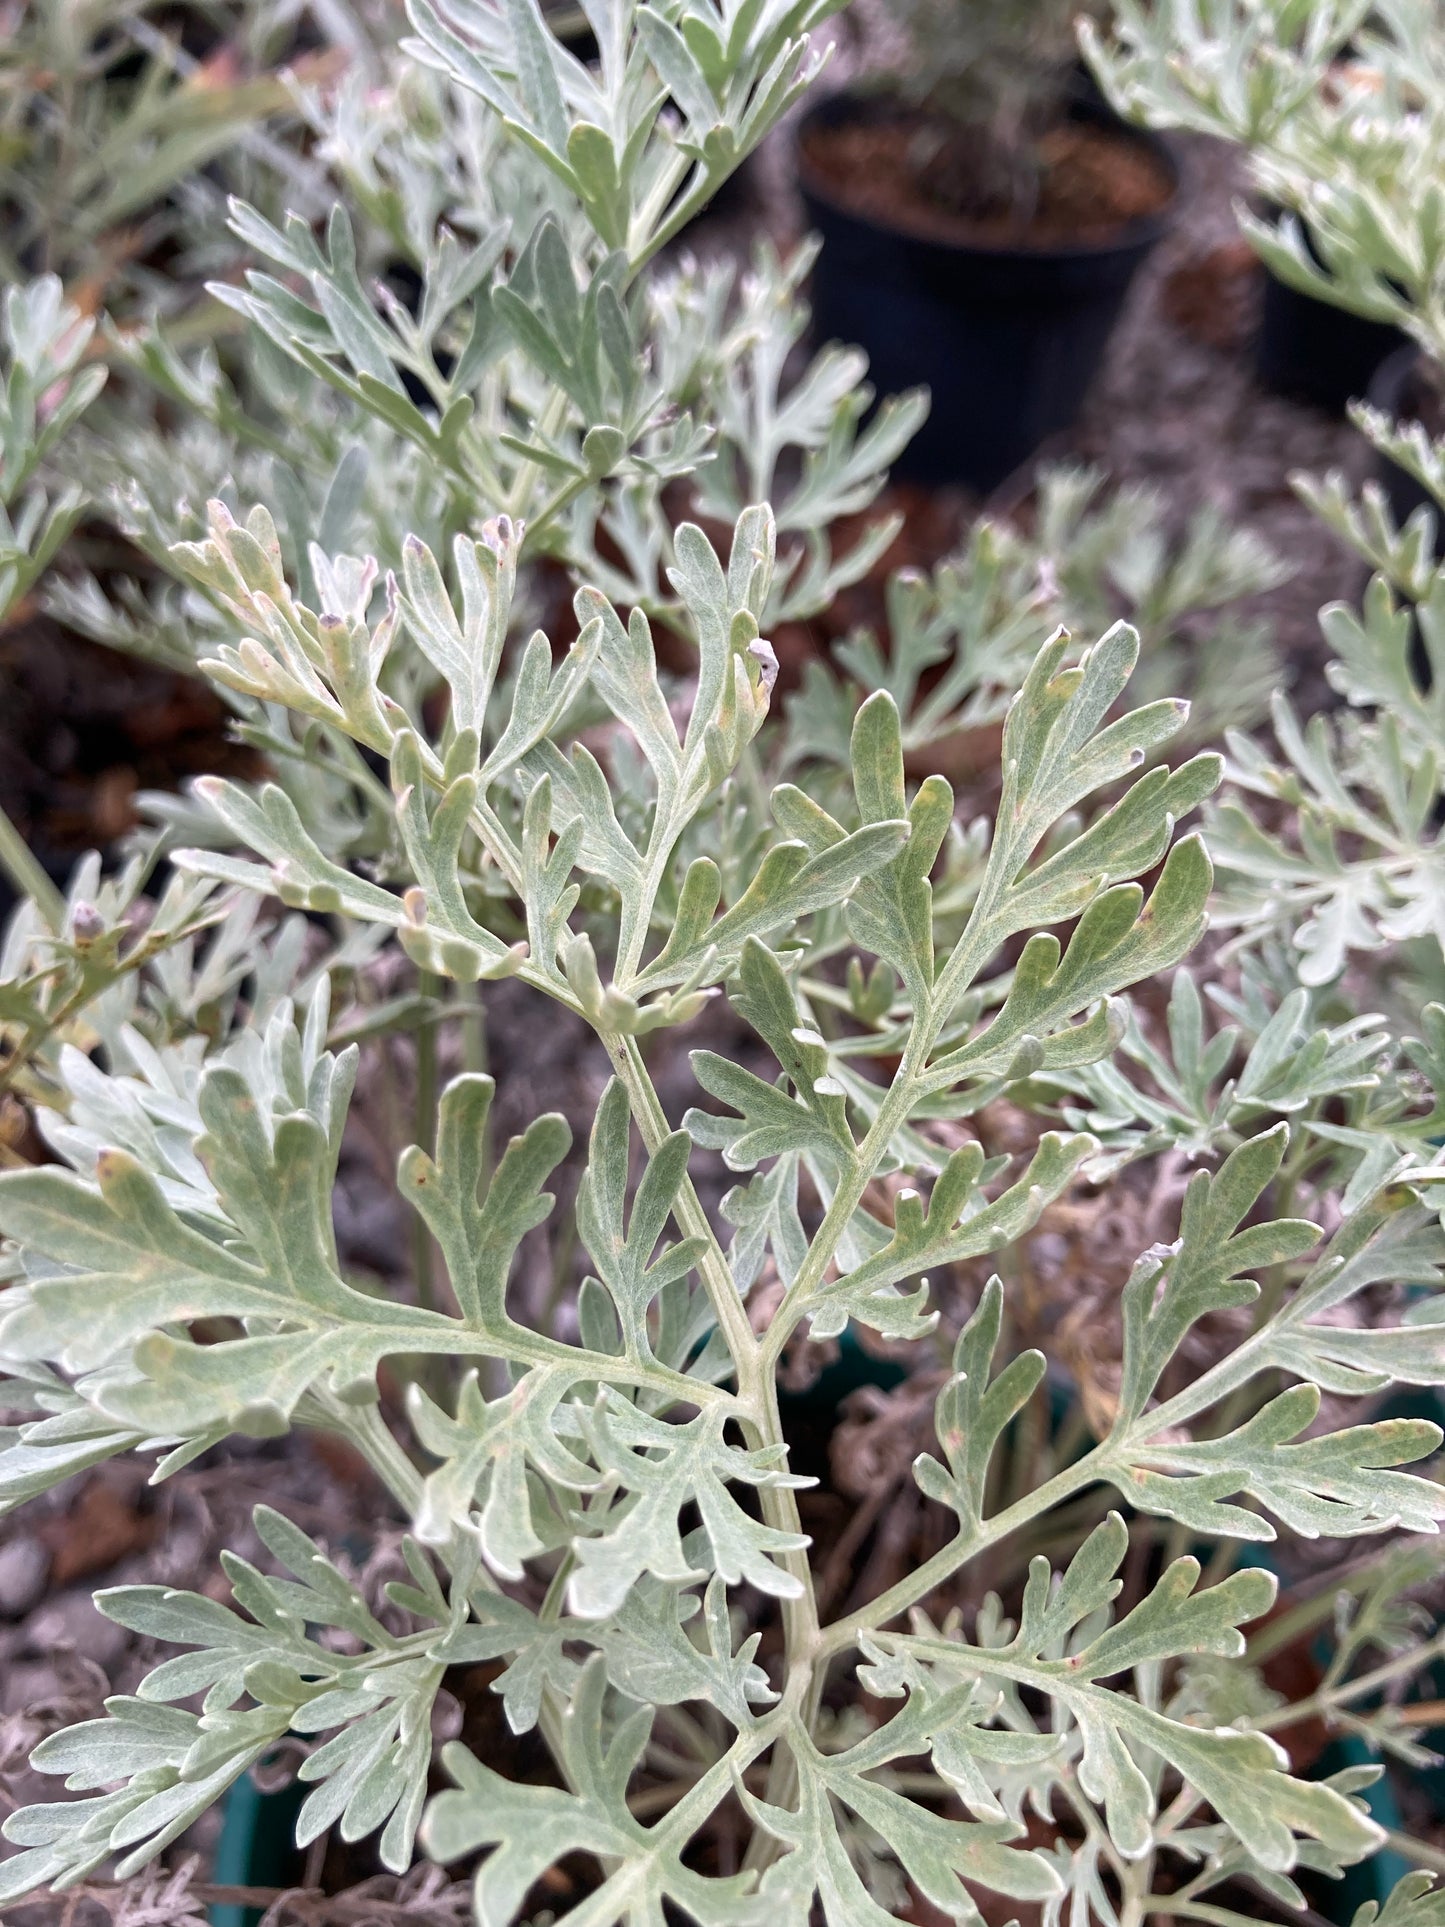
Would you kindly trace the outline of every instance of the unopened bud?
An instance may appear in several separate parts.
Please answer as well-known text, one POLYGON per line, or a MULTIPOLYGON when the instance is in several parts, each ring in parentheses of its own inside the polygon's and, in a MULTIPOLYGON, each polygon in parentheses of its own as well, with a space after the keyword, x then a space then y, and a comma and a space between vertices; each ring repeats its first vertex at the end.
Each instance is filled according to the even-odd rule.
POLYGON ((75 941, 80 944, 91 944, 104 933, 104 922, 97 908, 87 900, 78 899, 73 907, 71 920, 72 934, 75 941))

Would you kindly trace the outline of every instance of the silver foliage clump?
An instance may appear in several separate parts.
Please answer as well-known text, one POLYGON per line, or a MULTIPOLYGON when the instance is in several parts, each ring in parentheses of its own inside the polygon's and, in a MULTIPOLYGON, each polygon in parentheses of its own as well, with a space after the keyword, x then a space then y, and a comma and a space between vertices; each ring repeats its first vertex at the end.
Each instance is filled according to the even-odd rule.
MULTIPOLYGON (((1438 770, 1437 699, 1405 667, 1404 588, 1432 648, 1445 590, 1424 539, 1331 489, 1320 502, 1381 569, 1362 611, 1325 614, 1346 719, 1276 732, 1291 775, 1249 736, 1217 755, 1200 714, 1251 721, 1227 640, 1190 706, 1158 688, 1186 619, 1279 579, 1259 545, 1204 522, 1171 551, 1144 500, 1101 503, 1092 477, 1054 476, 1034 543, 984 527, 952 566, 889 586, 890 646, 854 635, 779 722, 773 635, 875 566, 894 529, 869 513, 923 400, 869 407, 860 357, 832 348, 797 370, 803 256, 737 271, 657 258, 816 73, 814 0, 588 5, 599 61, 578 61, 530 0, 413 0, 406 50, 360 32, 352 78, 293 98, 340 196, 327 224, 233 203, 246 272, 216 283, 249 332, 234 356, 157 326, 113 342, 131 401, 104 415, 80 320, 46 279, 8 295, 0 593, 18 601, 80 513, 69 460, 159 571, 149 587, 71 576, 50 594, 89 633, 210 676, 272 775, 159 800, 126 868, 56 889, 9 834, 4 859, 29 889, 0 957, 3 1090, 37 1117, 56 1161, 4 1174, 0 1501, 11 1507, 123 1451, 155 1455, 158 1481, 225 1438, 316 1428, 360 1451, 406 1516, 405 1571, 380 1602, 276 1509, 255 1515, 267 1569, 228 1555, 229 1601, 141 1584, 99 1595, 116 1622, 176 1650, 100 1719, 48 1736, 33 1757, 75 1796, 11 1815, 0 1900, 144 1867, 287 1734, 306 1745, 298 1840, 376 1835, 385 1867, 479 1858, 474 1908, 485 1927, 523 1920, 556 1860, 594 1864, 572 1926, 890 1921, 911 1897, 971 1923, 986 1892, 1062 1922, 1243 1921, 1241 1890, 1284 1906, 1381 1847, 1367 1767, 1303 1778, 1274 1735, 1319 1715, 1407 1762, 1423 1755, 1393 1697, 1445 1647, 1418 1611, 1445 1497, 1427 1468, 1441 1428, 1381 1409, 1391 1388, 1444 1385, 1445 1008, 1403 994, 1393 943, 1428 939, 1438 770), (935 1554, 853 1611, 825 1617, 778 1400, 784 1360, 854 1328, 937 1367, 934 1440, 911 1474, 944 1530, 935 1554), (1172 1161, 1198 1167, 1116 1294, 1118 1357, 1041 1451, 1065 1363, 1018 1341, 1021 1267, 1047 1215, 1172 1161), (332 1200, 365 1040, 415 1031, 417 1118, 395 1180, 417 1223, 415 1293, 377 1288, 338 1248, 332 1200), (611 1068, 582 1154, 555 1113, 493 1146, 494 1081, 476 1064, 442 1080, 438 1033, 466 1032, 501 979, 593 1033, 611 1068), (1295 1609, 1335 1641, 1318 1691, 1286 1703, 1263 1676, 1276 1578, 1239 1551, 1284 1536, 1366 1541, 1345 1580, 1295 1609), (428 1799, 437 1693, 456 1665, 490 1665, 510 1730, 541 1734, 554 1783, 512 1780, 453 1740, 441 1752, 452 1788, 428 1799), (724 997, 749 1048, 691 1053, 696 1102, 675 1124, 654 1082, 657 1049, 724 997), (993 729, 1002 761, 990 808, 967 824, 934 761, 960 733, 993 729), (546 566, 570 580, 575 636, 561 649, 534 625, 546 566), (520 1276, 544 1244, 566 1285, 565 1318, 538 1317, 520 1276), (1392 851, 1370 900, 1330 830, 1392 851), (988 1151, 995 1108, 1030 1123, 1022 1150, 988 1151), (724 1812, 741 1847, 730 1865, 698 1852, 724 1812), (379 1003, 356 995, 378 964, 408 988, 379 1003), (421 284, 413 307, 379 279, 399 260, 421 284), (574 1156, 581 1173, 565 1226, 553 1198, 574 1156), (1342 1008, 1358 980, 1385 1014, 1342 1008)), ((1429 1877, 1409 1876, 1364 1927, 1428 1927, 1443 1916, 1429 1877)), ((1131 62, 1165 10, 1127 22, 1131 62)))

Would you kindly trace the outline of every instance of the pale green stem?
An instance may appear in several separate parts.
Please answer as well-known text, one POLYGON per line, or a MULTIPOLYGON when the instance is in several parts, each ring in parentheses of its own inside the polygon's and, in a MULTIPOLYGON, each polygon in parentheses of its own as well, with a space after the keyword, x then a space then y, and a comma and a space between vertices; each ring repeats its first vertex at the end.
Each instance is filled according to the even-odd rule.
MULTIPOLYGON (((803 1600, 796 1603, 807 1610, 794 1618, 794 1631, 786 1640, 788 1686, 798 1694, 797 1718, 811 1741, 816 1726, 829 1662, 820 1649, 821 1638, 811 1566, 806 1551, 797 1556, 807 1575, 803 1600)), ((766 1793, 767 1804, 789 1810, 798 1782, 798 1761, 791 1746, 776 1748, 770 1765, 766 1793)), ((743 1861, 744 1867, 761 1871, 777 1856, 778 1844, 763 1828, 756 1828, 743 1861)), ((782 1436, 774 1374, 770 1368, 764 1381, 769 1432, 782 1436)), ((784 1529, 800 1530, 800 1521, 793 1492, 787 1492, 793 1523, 784 1529)), ((790 1633, 785 1603, 785 1635, 790 1633)))
MULTIPOLYGON (((1301 1173, 1313 1153, 1314 1140, 1309 1132, 1302 1130, 1295 1133, 1273 1187, 1273 1215, 1280 1220, 1295 1216, 1295 1197, 1301 1173)), ((1295 1268, 1288 1265, 1270 1266, 1251 1314, 1249 1339, 1256 1339, 1270 1326, 1278 1313, 1295 1268)), ((1251 1372, 1222 1397, 1213 1426, 1214 1436, 1225 1436, 1246 1420, 1261 1401, 1251 1393, 1251 1382, 1256 1373, 1251 1372)), ((1210 1562, 1210 1576, 1215 1579, 1225 1577, 1229 1567, 1222 1565, 1231 1541, 1221 1541, 1210 1562)))
MULTIPOLYGON (((487 850, 517 894, 525 900, 525 888, 521 856, 513 840, 485 797, 479 797, 474 812, 477 829, 487 850)), ((538 972, 538 986, 546 988, 546 983, 538 972)), ((437 777, 439 781, 441 766, 437 764, 437 777)), ((550 994, 557 994, 554 988, 550 994)))
MULTIPOLYGON (((489 1066, 488 1045, 485 1004, 478 993, 474 998, 462 1004, 462 1051, 464 1071, 469 1074, 487 1074, 489 1066)), ((490 1147, 484 1151, 483 1166, 484 1173, 491 1168, 490 1147)), ((459 984, 456 988, 461 995, 462 988, 459 984)))
MULTIPOLYGON (((1166 1842, 1180 1830, 1202 1803, 1202 1796, 1186 1783, 1182 1786, 1172 1802, 1159 1818, 1154 1828, 1155 1839, 1162 1843, 1166 1842)), ((1209 1883, 1208 1868, 1180 1892, 1185 1895, 1191 1894, 1209 1883)))
POLYGON ((717 190, 717 183, 707 182, 691 191, 670 217, 662 221, 670 200, 696 163, 675 154, 660 174, 638 215, 636 226, 650 237, 629 255, 627 280, 630 285, 655 255, 706 203, 717 190))
POLYGON ((897 1129, 906 1121, 919 1090, 928 1084, 927 1063, 941 1030, 961 996, 996 949, 1000 933, 993 928, 994 908, 1017 864, 1013 841, 997 841, 978 895, 958 941, 930 991, 917 1002, 902 1063, 855 1158, 841 1180, 799 1273, 770 1326, 764 1356, 773 1370, 791 1332, 808 1307, 897 1129))
MULTIPOLYGON (((513 488, 506 505, 506 511, 514 521, 525 521, 524 538, 534 533, 533 523, 525 518, 524 511, 536 480, 543 472, 538 463, 524 458, 514 475, 513 488)), ((547 401, 534 431, 538 437, 545 438, 558 433, 566 418, 569 399, 561 389, 554 389, 547 401)))
POLYGON ((396 1327, 397 1351, 500 1359, 525 1366, 563 1366, 573 1370, 594 1362, 597 1375, 624 1384, 649 1388, 674 1402, 735 1407, 741 1402, 728 1390, 653 1361, 592 1353, 578 1345, 508 1322, 502 1327, 477 1328, 457 1319, 440 1318, 396 1327))
MULTIPOLYGON (((526 893, 521 855, 512 837, 484 795, 479 795, 472 811, 472 826, 486 851, 518 896, 525 900, 526 893)), ((531 964, 524 964, 518 974, 528 983, 574 1008, 575 1002, 564 988, 531 964)), ((428 744, 418 739, 418 749, 423 775, 432 788, 439 790, 445 787, 442 760, 428 744)), ((381 753, 390 756, 392 745, 378 745, 381 753)), ((383 789, 388 807, 392 801, 390 792, 383 789)))
POLYGON ((35 857, 7 814, 0 808, 0 864, 20 894, 32 899, 51 933, 58 936, 65 929, 67 906, 64 896, 35 857))
POLYGON ((1385 1845, 1417 1865, 1445 1877, 1445 1851, 1427 1842, 1395 1830, 1388 1830, 1386 1836, 1385 1845))
POLYGON ((1343 1590, 1357 1595, 1366 1588, 1373 1574, 1378 1558, 1378 1553, 1355 1563, 1353 1567, 1330 1577, 1318 1590, 1252 1634, 1248 1640, 1247 1657, 1251 1664, 1258 1665, 1277 1652, 1289 1646, 1306 1633, 1333 1620, 1337 1609, 1336 1603, 1343 1590))
MULTIPOLYGON (((0 1093, 8 1092, 13 1088, 46 1038, 60 1034, 72 1015, 85 1006, 95 994, 95 986, 83 979, 80 987, 61 1003, 57 1009, 25 1027, 22 1035, 0 1069, 0 1093)), ((28 1095, 32 1103, 58 1108, 55 1095, 32 1090, 28 1095)))
POLYGON ((858 1612, 823 1629, 819 1651, 828 1658, 854 1645, 861 1634, 878 1629, 910 1609, 984 1550, 1100 1477, 1103 1448, 1099 1448, 1087 1458, 1057 1474, 1054 1478, 971 1533, 961 1533, 924 1564, 878 1596, 858 1612))
POLYGON ((1127 1865, 1116 1848, 1094 1805, 1082 1795, 1072 1774, 1064 1774, 1057 1783, 1058 1789, 1088 1835, 1098 1848, 1101 1856, 1110 1865, 1122 1886, 1127 1865))
POLYGON ((1151 1910, 1150 1893, 1154 1868, 1154 1856, 1151 1852, 1141 1861, 1126 1864, 1121 1874, 1122 1902, 1119 1918, 1120 1927, 1143 1927, 1151 1910))
POLYGON ((738 1734, 728 1752, 704 1773, 669 1811, 657 1828, 658 1835, 673 1839, 690 1837, 701 1823, 721 1802, 732 1788, 734 1773, 739 1776, 774 1740, 781 1729, 785 1713, 781 1706, 753 1729, 738 1734))
MULTIPOLYGON (((1162 1433, 1181 1426, 1219 1403, 1223 1398, 1274 1362, 1269 1352, 1279 1333, 1268 1328, 1254 1334, 1180 1393, 1142 1414, 1111 1442, 1122 1448, 1125 1456, 1142 1450, 1162 1433)), ((1161 1454, 1167 1453, 1167 1446, 1160 1446, 1161 1454)))
POLYGON ((360 1408, 343 1406, 339 1401, 324 1401, 337 1428, 361 1454, 410 1518, 415 1516, 421 1505, 423 1477, 410 1460, 374 1405, 360 1408))
MULTIPOLYGON (((752 1447, 786 1446, 778 1411, 775 1376, 751 1327, 727 1259, 689 1177, 684 1177, 673 1212, 684 1235, 701 1239, 705 1247, 697 1267, 735 1362, 742 1424, 752 1447)), ((799 1583, 798 1596, 781 1601, 785 1649, 785 1700, 810 1728, 820 1700, 823 1669, 818 1663, 820 1632, 812 1570, 805 1547, 776 1555, 779 1565, 799 1583)), ((635 1039, 602 1035, 614 1068, 627 1091, 633 1115, 649 1152, 655 1154, 669 1133, 667 1120, 635 1039)), ((779 1531, 801 1535, 801 1522, 794 1490, 788 1486, 760 1486, 758 1497, 765 1522, 779 1531)), ((775 1756, 768 1797, 784 1796, 796 1770, 790 1750, 775 1756)), ((749 1865, 767 1864, 777 1845, 759 1829, 752 1844, 749 1865)))
POLYGON ((627 989, 636 976, 651 927, 653 911, 658 892, 670 866, 677 841, 686 820, 684 798, 687 792, 689 772, 684 771, 679 787, 678 799, 666 818, 659 813, 653 827, 643 873, 638 890, 623 906, 619 945, 614 980, 620 988, 627 989))
POLYGON ((666 813, 658 805, 649 839, 640 886, 623 907, 614 980, 620 989, 628 989, 637 975, 652 926, 657 897, 670 868, 679 839, 709 790, 704 749, 695 747, 680 773, 666 813))
MULTIPOLYGON (((332 1406, 336 1429, 359 1451, 409 1519, 415 1516, 421 1501, 422 1479, 374 1406, 359 1409, 343 1407, 338 1400, 332 1406)), ((563 1734, 564 1704, 554 1687, 545 1687, 538 1721, 544 1739, 564 1780, 577 1791, 567 1768, 563 1734)), ((478 1565, 472 1589, 494 1595, 501 1591, 485 1567, 478 1565)), ((433 1548, 450 1570, 449 1548, 433 1548)))
MULTIPOLYGON (((715 1233, 689 1178, 685 1177, 674 1210, 679 1227, 688 1237, 702 1238, 707 1248, 698 1268, 737 1369, 740 1395, 755 1413, 758 1343, 715 1233)), ((654 1155, 672 1131, 634 1037, 599 1032, 614 1070, 626 1090, 632 1114, 649 1153, 654 1155)))
MULTIPOLYGON (((732 1354, 737 1372, 739 1415, 753 1448, 787 1444, 778 1419, 773 1373, 763 1370, 759 1342, 751 1327, 728 1262, 689 1177, 685 1177, 673 1210, 683 1234, 701 1239, 706 1247, 697 1267, 732 1354)), ((602 1037, 629 1098, 635 1120, 649 1152, 655 1154, 670 1133, 666 1117, 634 1038, 602 1037)), ((811 1569, 805 1549, 777 1555, 779 1562, 801 1585, 800 1597, 782 1601, 789 1669, 810 1667, 817 1648, 819 1628, 811 1569)), ((790 1487, 762 1486, 758 1494, 765 1521, 779 1530, 797 1534, 802 1531, 794 1491, 790 1487)))
POLYGON ((564 1550, 548 1586, 538 1617, 544 1623, 556 1623, 562 1616, 567 1584, 575 1567, 575 1553, 570 1546, 564 1550))
POLYGON ((1417 1671, 1445 1649, 1445 1630, 1425 1643, 1354 1679, 1325 1688, 1254 1723, 1260 1731, 1276 1731, 1319 1715, 1328 1718, 1332 1712, 1417 1671))
MULTIPOLYGON (((962 1533, 921 1566, 852 1617, 824 1628, 821 1651, 829 1656, 851 1645, 858 1633, 878 1628, 919 1602, 983 1550, 1097 1480, 1106 1479, 1112 1463, 1128 1459, 1143 1449, 1144 1441, 1189 1416, 1183 1408, 1204 1409, 1220 1395, 1200 1396, 1200 1388, 1224 1371, 1218 1367, 1186 1393, 1147 1414, 1137 1427, 1105 1442, 973 1533, 962 1533), (1133 1429, 1145 1434, 1136 1444, 1133 1429)), ((1246 1378, 1260 1366, 1249 1354, 1256 1341, 1247 1341, 1242 1362, 1238 1354, 1223 1363, 1232 1376, 1237 1364, 1246 1378)), ((1409 1670, 1419 1657, 1410 1656, 1369 1676, 1370 1686, 1409 1670)), ((1289 1718, 1308 1717, 1288 1708, 1289 1718)), ((1283 1713, 1278 1722, 1288 1723, 1283 1713)))
POLYGON ((906 1120, 914 1093, 915 1080, 931 1044, 931 1007, 926 1005, 915 1018, 903 1060, 863 1142, 840 1181, 806 1257, 770 1325, 762 1350, 765 1367, 771 1375, 794 1328, 807 1311, 810 1299, 822 1283, 838 1247, 897 1129, 906 1120))
MULTIPOLYGON (((416 1033, 416 1081, 413 1142, 430 1157, 434 1154, 438 1085, 437 1037, 438 1017, 434 1014, 418 1027, 416 1033)), ((435 1248, 430 1230, 420 1213, 413 1213, 413 1258, 419 1302, 428 1310, 437 1311, 435 1248)), ((440 992, 441 979, 423 970, 418 977, 418 992, 435 1000, 440 992)))
POLYGON ((524 555, 529 544, 534 546, 538 534, 556 520, 585 489, 592 485, 592 476, 573 476, 557 489, 538 511, 532 521, 526 524, 523 541, 524 555))

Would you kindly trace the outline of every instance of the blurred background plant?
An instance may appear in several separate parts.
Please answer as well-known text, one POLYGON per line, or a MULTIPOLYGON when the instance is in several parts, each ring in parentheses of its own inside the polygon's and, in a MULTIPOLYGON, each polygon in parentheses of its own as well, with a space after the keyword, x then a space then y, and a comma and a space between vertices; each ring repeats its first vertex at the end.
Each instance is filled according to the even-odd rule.
POLYGON ((1078 92, 1077 6, 1061 0, 892 0, 892 12, 906 39, 907 53, 896 78, 900 93, 927 116, 918 134, 917 171, 941 206, 963 214, 1026 231, 1036 209, 1051 136, 1056 137, 1078 92))
POLYGON ((1297 492, 1373 572, 1361 608, 1336 603, 1321 612, 1329 682, 1342 700, 1333 715, 1299 719, 1282 692, 1273 697, 1273 739, 1230 738, 1233 790, 1219 810, 1214 843, 1224 879, 1220 915, 1245 941, 1286 944, 1306 984, 1330 985, 1360 953, 1373 952, 1373 996, 1404 1012, 1439 994, 1440 915, 1445 584, 1438 558, 1438 523, 1445 506, 1445 424, 1437 400, 1445 354, 1445 260, 1440 247, 1440 170, 1445 161, 1445 29, 1435 8, 1398 0, 1380 6, 1213 3, 1140 9, 1123 0, 1111 41, 1086 27, 1085 46, 1100 83, 1120 110, 1156 126, 1186 127, 1239 142, 1277 215, 1273 221, 1241 209, 1243 231, 1275 273, 1304 292, 1398 327, 1414 346, 1395 361, 1390 410, 1359 401, 1350 413, 1378 455, 1377 475, 1356 491, 1341 473, 1293 476, 1297 492))
MULTIPOLYGON (((8 0, 0 39, 0 268, 9 284, 39 272, 60 275, 71 300, 88 314, 103 309, 116 322, 193 303, 203 274, 218 265, 227 188, 278 178, 293 198, 307 189, 307 171, 284 126, 296 116, 281 67, 335 60, 323 47, 308 0, 273 0, 241 5, 222 0, 163 7, 150 0, 61 0, 53 6, 8 0)), ((348 11, 321 6, 321 19, 342 22, 349 40, 359 37, 348 11)))

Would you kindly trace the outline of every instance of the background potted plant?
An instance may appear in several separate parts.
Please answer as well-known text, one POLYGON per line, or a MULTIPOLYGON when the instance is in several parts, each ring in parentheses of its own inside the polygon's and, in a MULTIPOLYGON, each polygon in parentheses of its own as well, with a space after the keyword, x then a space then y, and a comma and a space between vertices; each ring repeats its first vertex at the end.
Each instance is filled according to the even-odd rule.
POLYGON ((929 482, 960 482, 985 493, 1076 417, 1134 273, 1163 230, 1176 189, 1176 170, 1162 144, 1124 128, 1092 95, 1079 75, 1070 0, 895 0, 895 16, 907 39, 907 60, 878 87, 825 99, 802 122, 798 174, 809 217, 825 239, 813 286, 817 333, 862 344, 878 389, 887 394, 923 381, 932 391, 932 414, 899 463, 901 472, 929 482))
POLYGON ((1085 28, 1090 66, 1114 106, 1142 125, 1200 132, 1234 141, 1245 150, 1265 208, 1243 217, 1244 230, 1269 269, 1281 336, 1261 341, 1266 378, 1337 404, 1363 394, 1350 412, 1376 450, 1377 472, 1398 523, 1434 503, 1439 437, 1445 426, 1445 345, 1435 207, 1445 155, 1445 34, 1438 11, 1409 4, 1372 9, 1344 0, 1304 8, 1279 0, 1258 8, 1228 3, 1204 15, 1173 3, 1154 9, 1120 0, 1111 43, 1085 28), (1325 331, 1328 349, 1317 361, 1308 342, 1303 366, 1294 364, 1299 317, 1330 309, 1346 324, 1344 332, 1325 331))

